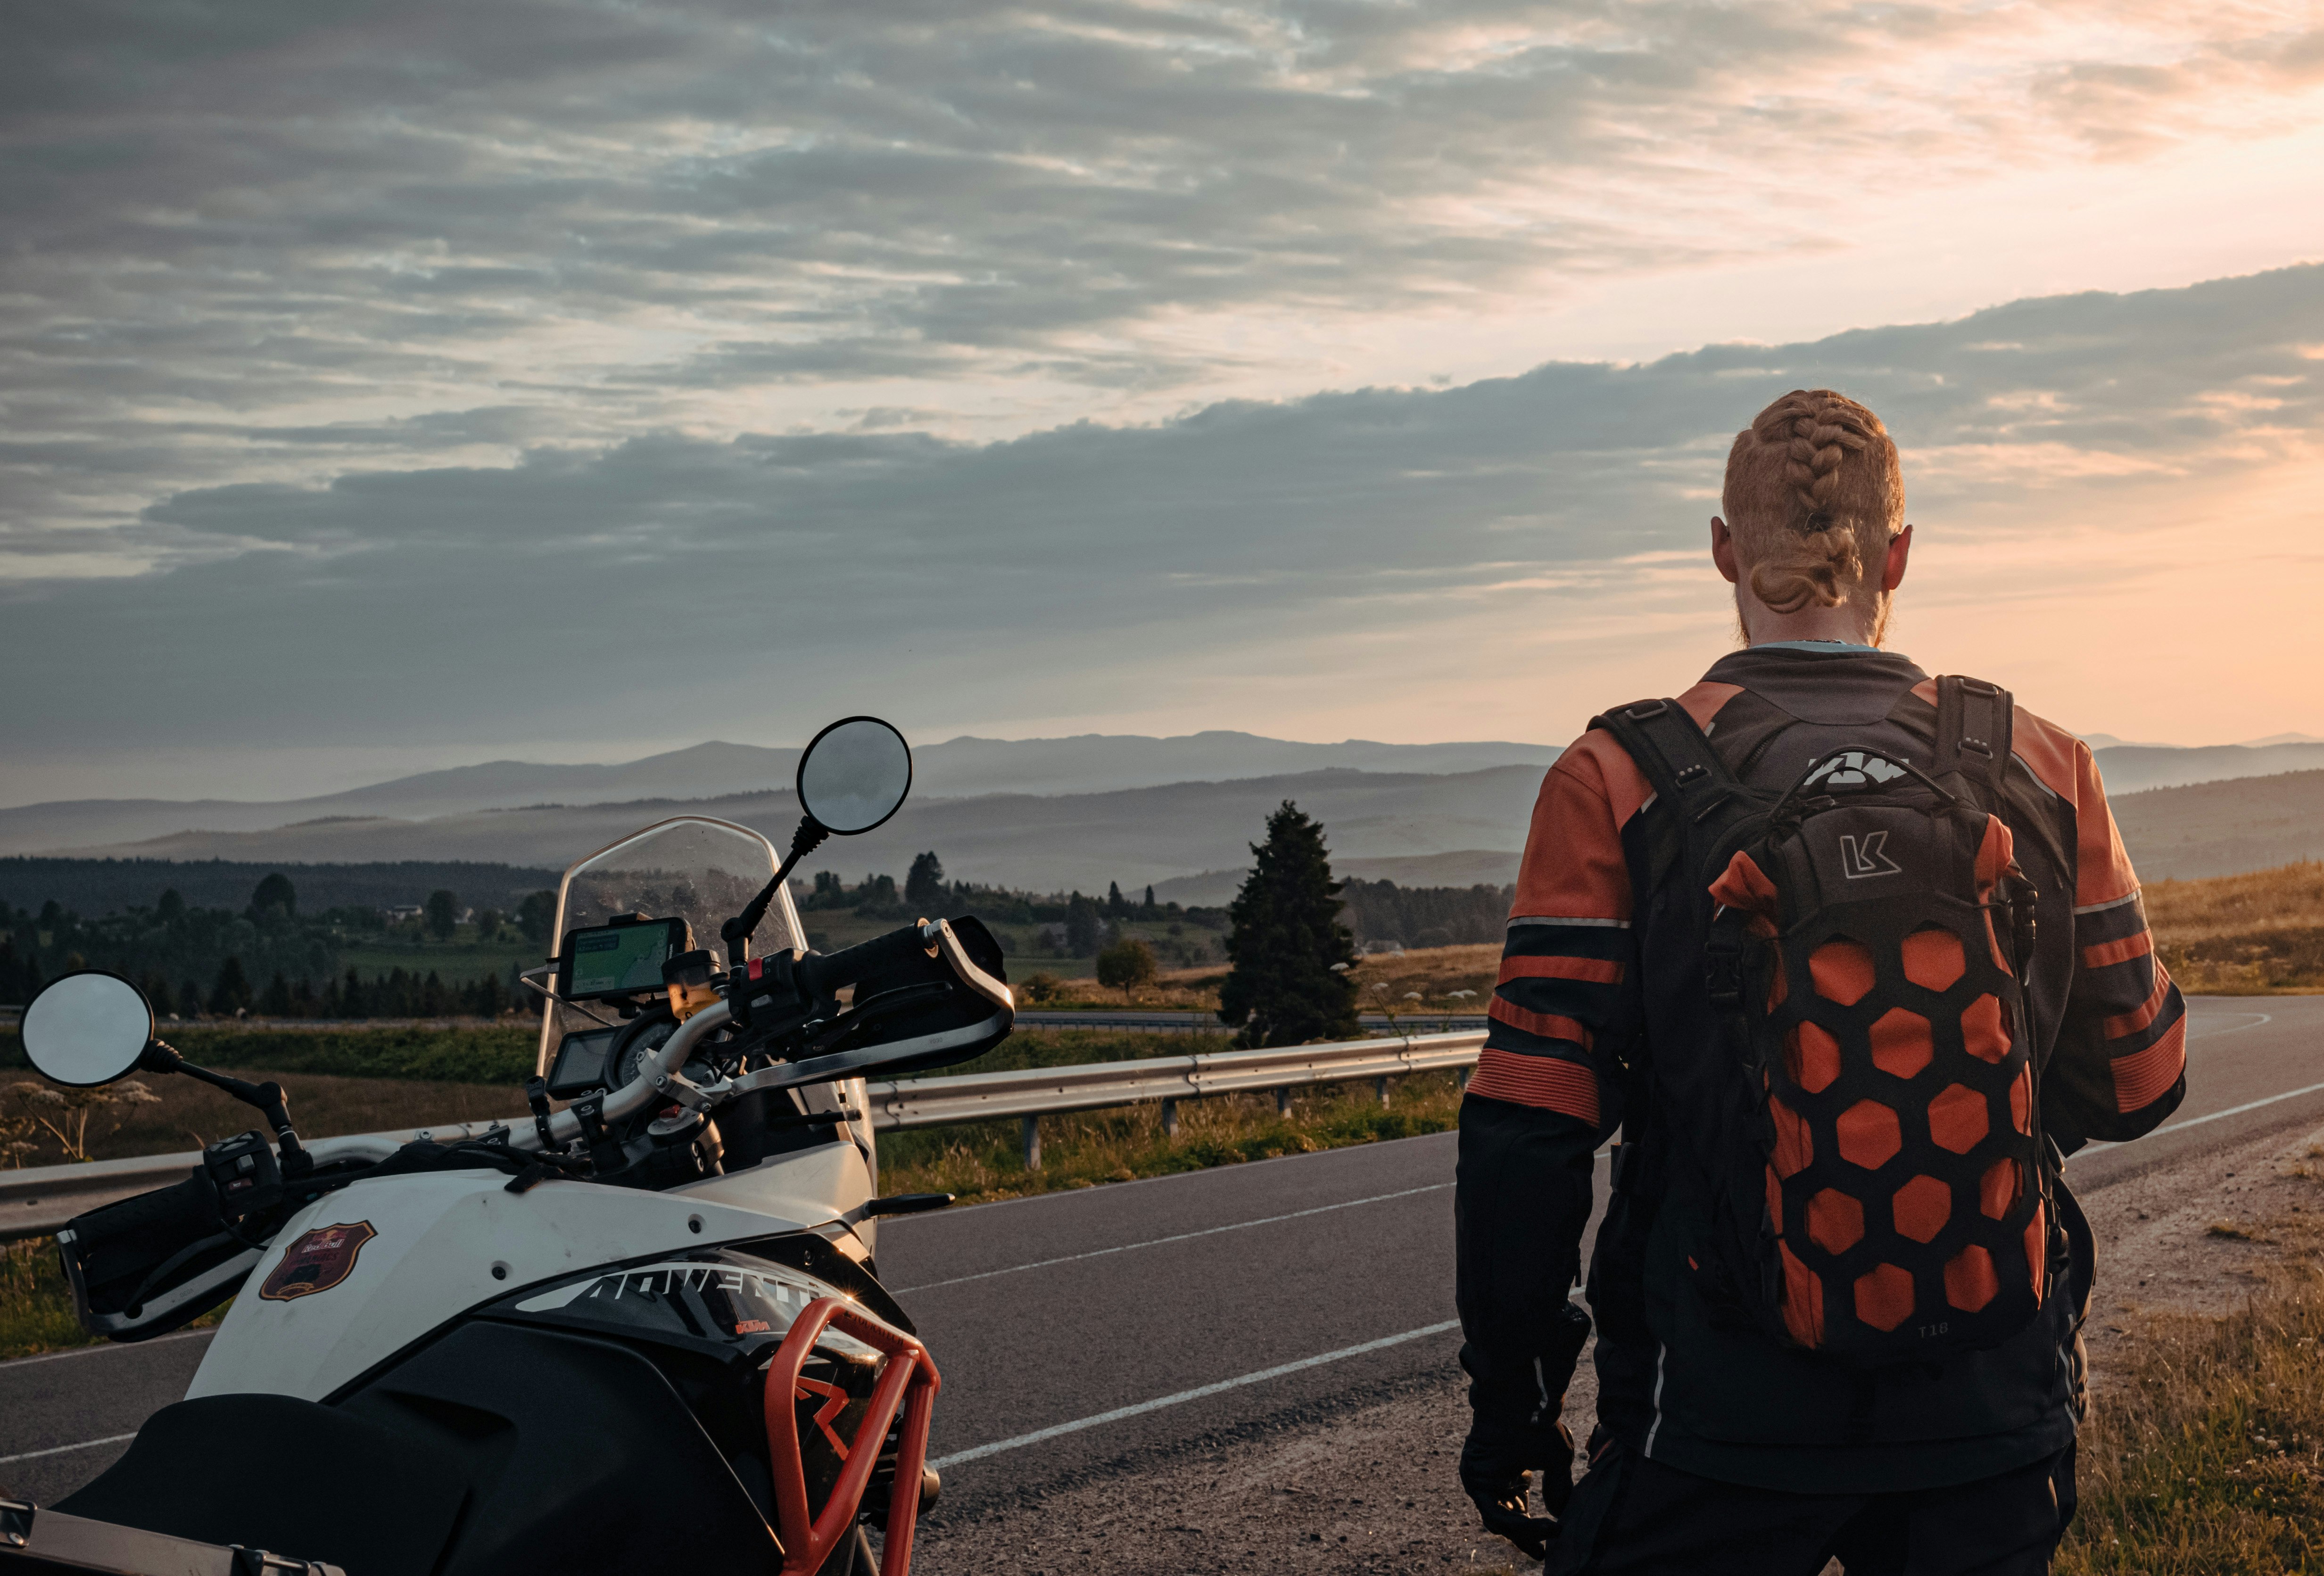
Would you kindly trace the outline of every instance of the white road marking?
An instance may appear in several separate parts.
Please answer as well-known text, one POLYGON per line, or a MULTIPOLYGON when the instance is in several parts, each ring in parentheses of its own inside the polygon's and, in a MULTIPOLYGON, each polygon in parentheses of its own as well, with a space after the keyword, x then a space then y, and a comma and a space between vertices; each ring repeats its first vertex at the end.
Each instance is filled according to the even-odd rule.
POLYGON ((1376 1202, 1382 1202, 1452 1188, 1452 1183, 1418 1187, 1216 1227, 1059 1257, 895 1290, 891 1295, 901 1295, 1149 1247, 1198 1239, 1211 1235, 1302 1218, 1376 1202))
POLYGON ((2274 1020, 2272 1014, 2247 1011, 2235 1016, 2250 1017, 2254 1021, 2220 1028, 2210 1028, 2208 1019, 2189 1012, 2188 1017, 2190 1044, 2263 1026, 2274 1020))
POLYGON ((200 1330, 179 1332, 124 1346, 108 1342, 60 1351, 39 1354, 0 1361, 0 1375, 19 1367, 126 1350, 149 1348, 187 1340, 210 1338, 217 1332, 214 1327, 200 1330))
POLYGON ((128 1442, 135 1437, 134 1433, 0 1457, 0 1466, 30 1460, 128 1442))
POLYGON ((1322 1365, 1368 1353, 1459 1328, 1457 1320, 1451 1320, 1295 1361, 1010 1438, 954 1452, 926 1463, 938 1469, 1018 1449, 1096 1426, 1206 1397, 1322 1365))
MULTIPOLYGON (((2260 1109, 2285 1101, 2324 1091, 2323 1082, 2158 1128, 2144 1137, 2148 1139, 2260 1109)), ((2081 1156, 2122 1145, 2107 1141, 2093 1141, 2067 1158, 2069 1162, 2081 1156)))

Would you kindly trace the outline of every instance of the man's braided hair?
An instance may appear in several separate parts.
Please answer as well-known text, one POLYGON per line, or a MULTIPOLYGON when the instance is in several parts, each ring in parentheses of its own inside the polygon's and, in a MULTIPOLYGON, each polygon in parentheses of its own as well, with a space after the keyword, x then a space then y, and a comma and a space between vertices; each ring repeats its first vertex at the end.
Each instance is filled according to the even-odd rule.
POLYGON ((1866 572, 1884 563, 1889 539, 1902 528, 1904 502, 1897 450, 1879 419, 1866 407, 1832 391, 1794 391, 1767 406, 1735 440, 1728 462, 1722 503, 1753 593, 1772 611, 1788 614, 1812 604, 1834 608, 1855 599, 1865 603, 1875 633, 1885 621, 1886 597, 1866 572))

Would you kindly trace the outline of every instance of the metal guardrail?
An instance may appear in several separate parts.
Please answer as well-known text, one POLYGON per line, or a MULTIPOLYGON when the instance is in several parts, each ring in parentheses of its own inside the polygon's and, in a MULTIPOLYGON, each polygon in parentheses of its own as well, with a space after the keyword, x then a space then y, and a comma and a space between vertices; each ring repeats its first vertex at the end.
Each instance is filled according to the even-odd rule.
MULTIPOLYGON (((1028 1167, 1040 1165, 1038 1117, 1161 1101, 1167 1126, 1176 1131, 1176 1101, 1213 1095, 1299 1087, 1371 1079, 1379 1082, 1414 1074, 1472 1066, 1485 1036, 1471 1032, 1223 1053, 872 1083, 867 1086, 867 1119, 874 1130, 897 1130, 1008 1118, 1021 1120, 1028 1167)), ((0 1240, 51 1234, 74 1217, 102 1204, 183 1179, 200 1160, 198 1152, 0 1172, 0 1240)), ((432 1135, 446 1138, 476 1135, 486 1124, 471 1123, 357 1136, 401 1142, 432 1135)), ((308 1146, 321 1159, 349 1139, 322 1138, 308 1146)))
MULTIPOLYGON (((1059 1009, 1033 1008, 1019 1009, 1015 1018, 1019 1028, 1108 1028, 1155 1032, 1199 1033, 1224 1036, 1234 1032, 1210 1011, 1059 1009)), ((1370 1033, 1414 1035, 1484 1030, 1489 1020, 1485 1014, 1414 1011, 1397 1014, 1369 1013, 1360 1014, 1360 1025, 1370 1033)))

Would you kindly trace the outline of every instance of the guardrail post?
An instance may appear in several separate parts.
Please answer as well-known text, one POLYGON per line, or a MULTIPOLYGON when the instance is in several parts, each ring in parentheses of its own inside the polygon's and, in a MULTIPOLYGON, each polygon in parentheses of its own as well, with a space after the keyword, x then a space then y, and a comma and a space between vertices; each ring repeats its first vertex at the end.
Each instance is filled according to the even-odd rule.
POLYGON ((1375 1084, 1378 1101, 1383 1108, 1390 1105, 1389 1081, 1388 1076, 1383 1075, 1375 1080, 1375 1084))
POLYGON ((1042 1167, 1042 1155, 1038 1120, 1036 1115, 1026 1115, 1021 1120, 1020 1125, 1024 1168, 1028 1171, 1039 1171, 1042 1167))
POLYGON ((1288 1120, 1292 1113, 1292 1089, 1288 1086, 1282 1086, 1276 1090, 1276 1108, 1278 1118, 1288 1120))
POLYGON ((1180 1126, 1177 1100, 1167 1097, 1162 1102, 1162 1122, 1166 1138, 1175 1141, 1179 1135, 1180 1126))

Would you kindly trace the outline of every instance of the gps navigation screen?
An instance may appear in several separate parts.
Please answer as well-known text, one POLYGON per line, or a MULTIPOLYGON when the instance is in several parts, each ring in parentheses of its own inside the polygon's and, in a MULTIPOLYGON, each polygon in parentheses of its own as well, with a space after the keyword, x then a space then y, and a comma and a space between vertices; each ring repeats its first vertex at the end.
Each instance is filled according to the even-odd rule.
POLYGON ((571 934, 568 948, 570 974, 564 994, 569 999, 590 999, 659 990, 663 985, 662 964, 683 945, 682 919, 580 930, 571 934))

